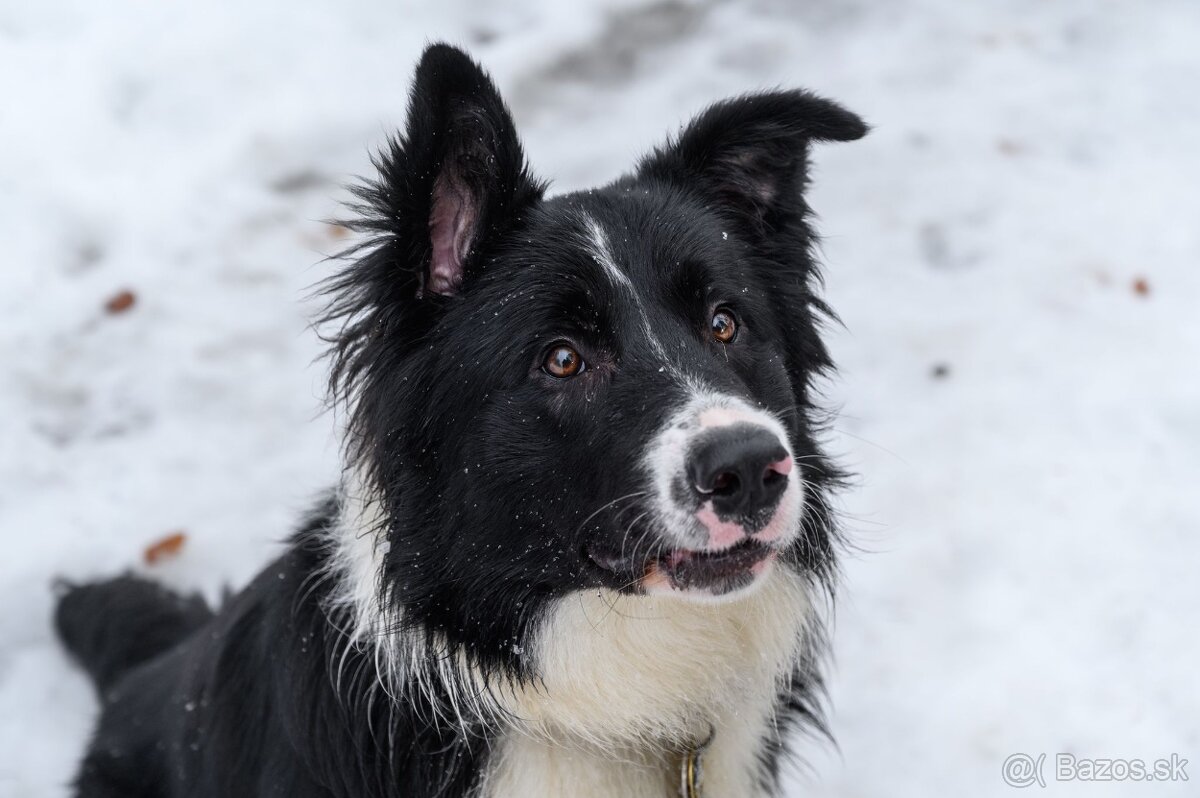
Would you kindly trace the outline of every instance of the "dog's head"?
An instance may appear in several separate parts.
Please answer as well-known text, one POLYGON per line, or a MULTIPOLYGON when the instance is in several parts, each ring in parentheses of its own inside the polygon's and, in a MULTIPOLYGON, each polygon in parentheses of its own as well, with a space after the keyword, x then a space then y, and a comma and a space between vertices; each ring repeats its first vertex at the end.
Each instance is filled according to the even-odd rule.
POLYGON ((627 592, 663 592, 710 602, 749 591, 771 568, 786 567, 819 581, 832 569, 831 527, 822 495, 835 475, 816 444, 810 382, 830 364, 817 330, 826 308, 813 293, 816 279, 804 192, 810 142, 857 139, 866 131, 861 119, 833 103, 797 90, 751 94, 712 106, 620 180, 603 188, 550 198, 529 172, 509 113, 489 78, 462 52, 440 44, 427 50, 416 72, 405 132, 380 155, 378 178, 360 189, 356 229, 372 234, 351 265, 331 282, 333 317, 342 323, 334 342, 334 387, 350 402, 350 456, 381 508, 386 546, 381 589, 408 617, 471 648, 514 649, 550 599, 601 586, 627 592))

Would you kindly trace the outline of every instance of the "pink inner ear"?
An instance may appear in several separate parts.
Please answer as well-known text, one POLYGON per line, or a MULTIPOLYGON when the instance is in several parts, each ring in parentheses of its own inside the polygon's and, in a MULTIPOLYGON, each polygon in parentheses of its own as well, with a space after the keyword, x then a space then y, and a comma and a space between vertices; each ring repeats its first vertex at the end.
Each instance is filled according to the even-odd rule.
POLYGON ((468 251, 475 222, 475 210, 469 191, 458 181, 444 173, 435 180, 429 226, 432 249, 432 257, 425 288, 430 292, 445 295, 451 295, 457 292, 462 283, 464 261, 468 251))

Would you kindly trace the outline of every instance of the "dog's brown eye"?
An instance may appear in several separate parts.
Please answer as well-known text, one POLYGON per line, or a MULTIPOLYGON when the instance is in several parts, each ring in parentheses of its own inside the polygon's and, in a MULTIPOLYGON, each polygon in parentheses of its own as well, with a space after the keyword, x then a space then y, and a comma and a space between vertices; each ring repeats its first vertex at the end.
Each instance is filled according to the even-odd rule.
POLYGON ((543 371, 557 378, 565 378, 574 376, 583 370, 584 364, 582 357, 575 349, 565 344, 559 344, 549 349, 543 364, 543 371))
POLYGON ((733 341, 737 334, 737 323, 736 319, 731 312, 725 309, 718 309, 714 314, 711 320, 710 329, 715 340, 722 343, 729 343, 733 341))

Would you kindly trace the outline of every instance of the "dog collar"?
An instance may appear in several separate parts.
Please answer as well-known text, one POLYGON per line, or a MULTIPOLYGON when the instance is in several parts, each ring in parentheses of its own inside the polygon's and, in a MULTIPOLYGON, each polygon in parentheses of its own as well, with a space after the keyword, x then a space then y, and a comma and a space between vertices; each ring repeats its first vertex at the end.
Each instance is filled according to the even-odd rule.
POLYGON ((715 735, 715 729, 710 729, 709 735, 701 742, 683 754, 680 764, 680 785, 679 794, 680 798, 702 798, 702 756, 715 735))

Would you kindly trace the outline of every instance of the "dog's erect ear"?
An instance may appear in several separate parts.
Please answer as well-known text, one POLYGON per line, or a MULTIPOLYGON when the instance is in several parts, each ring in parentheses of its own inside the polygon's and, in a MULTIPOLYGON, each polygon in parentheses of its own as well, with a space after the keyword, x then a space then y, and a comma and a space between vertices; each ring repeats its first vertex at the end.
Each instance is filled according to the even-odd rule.
POLYGON ((811 141, 849 141, 863 137, 869 128, 858 116, 836 104, 801 90, 756 93, 717 103, 700 114, 673 140, 644 158, 637 173, 641 177, 663 180, 698 191, 709 201, 745 220, 755 232, 769 232, 799 205, 807 171, 808 146, 811 141))
POLYGON ((410 297, 457 294, 474 265, 473 256, 523 209, 540 198, 543 187, 529 175, 511 115, 486 72, 462 51, 445 44, 435 44, 426 49, 417 67, 412 88, 405 131, 376 162, 380 178, 358 189, 360 218, 355 226, 382 235, 394 272, 388 276, 410 297))

